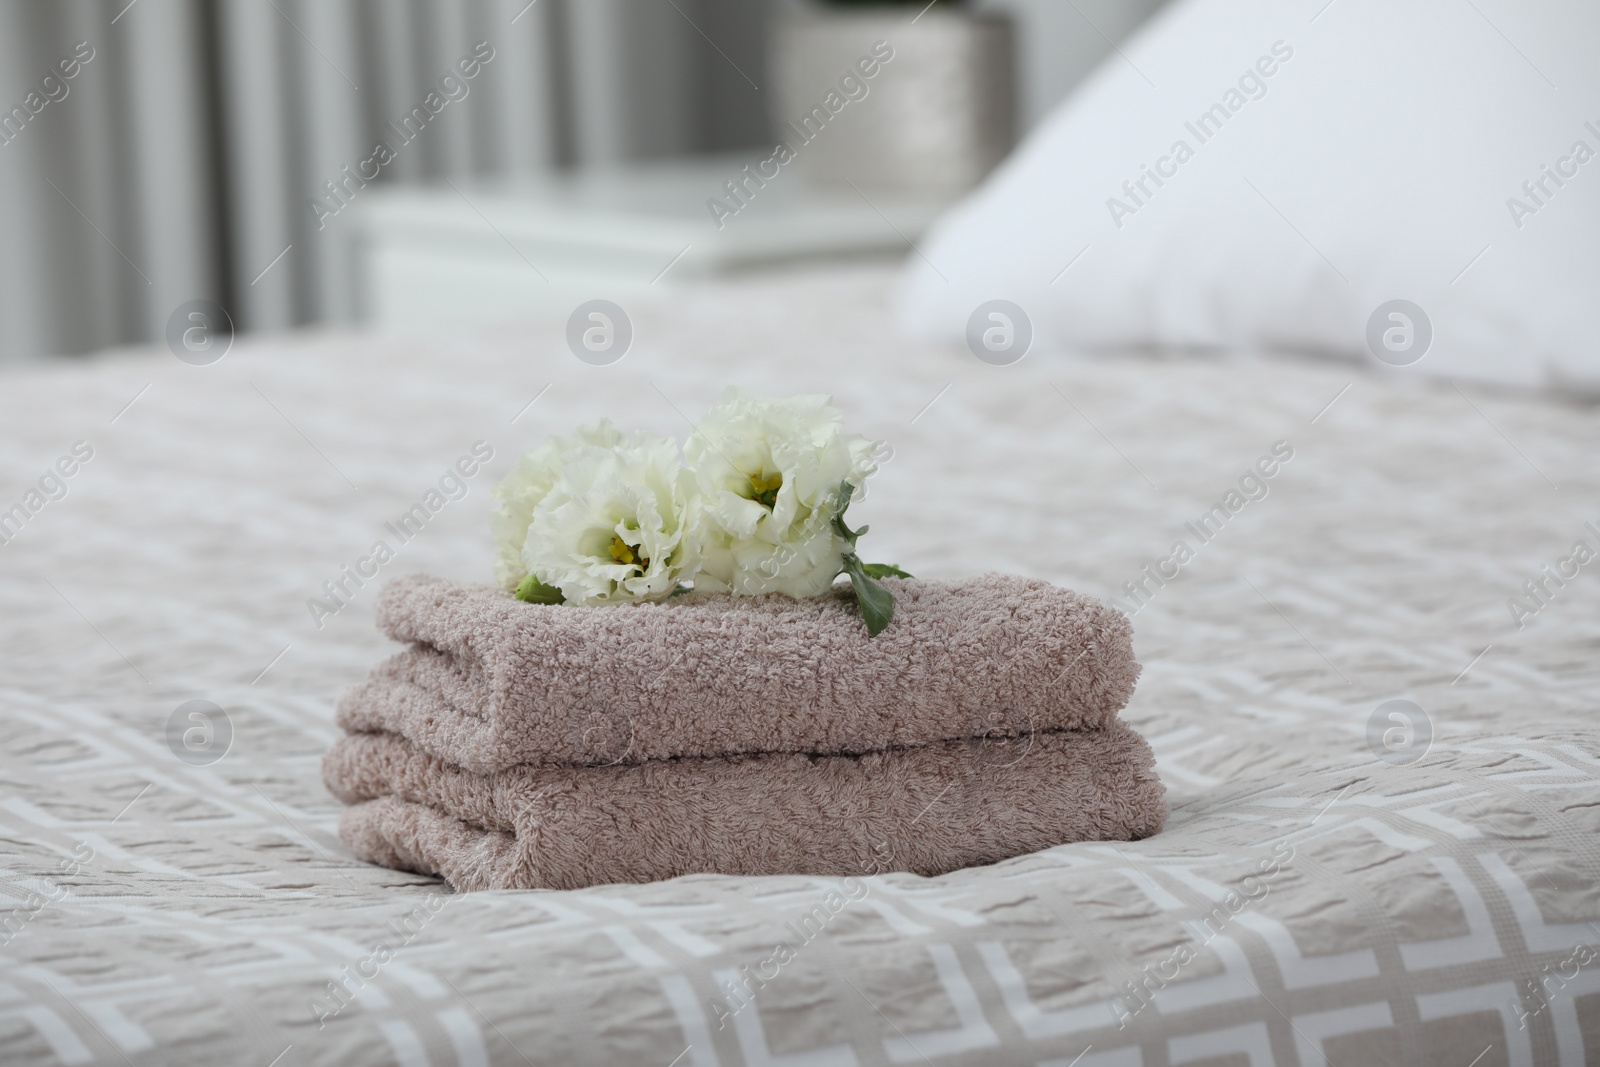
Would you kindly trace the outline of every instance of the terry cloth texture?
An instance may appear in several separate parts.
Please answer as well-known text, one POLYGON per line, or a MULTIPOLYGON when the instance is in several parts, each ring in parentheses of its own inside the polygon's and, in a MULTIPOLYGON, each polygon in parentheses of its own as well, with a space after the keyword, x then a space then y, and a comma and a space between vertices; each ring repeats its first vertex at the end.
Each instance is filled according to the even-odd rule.
POLYGON ((1116 720, 1098 730, 1041 732, 1005 741, 973 738, 852 756, 778 753, 720 758, 660 760, 606 767, 524 765, 488 775, 469 773, 426 754, 395 734, 359 734, 342 738, 325 757, 322 773, 329 790, 350 806, 341 819, 340 836, 362 858, 392 867, 443 876, 459 890, 526 888, 573 889, 604 883, 643 882, 702 872, 755 876, 777 874, 844 876, 906 871, 931 876, 1081 840, 1135 840, 1158 832, 1166 816, 1164 789, 1155 775, 1150 747, 1130 728, 1116 720))
POLYGON ((808 600, 692 594, 667 601, 596 607, 531 605, 494 586, 461 586, 421 575, 388 583, 376 603, 377 624, 388 636, 413 645, 384 663, 339 701, 339 724, 350 732, 392 732, 456 766, 484 774, 524 763, 600 764, 749 753, 856 754, 959 738, 1011 736, 1045 730, 1091 730, 1107 726, 1128 700, 1138 676, 1127 617, 1097 600, 1035 580, 991 574, 959 581, 886 580, 896 600, 893 623, 869 640, 848 589, 808 600))

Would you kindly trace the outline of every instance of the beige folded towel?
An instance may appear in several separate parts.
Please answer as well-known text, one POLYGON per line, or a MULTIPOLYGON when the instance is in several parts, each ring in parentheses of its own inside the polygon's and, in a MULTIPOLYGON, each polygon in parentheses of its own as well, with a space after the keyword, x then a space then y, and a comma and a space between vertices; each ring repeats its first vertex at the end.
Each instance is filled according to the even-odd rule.
POLYGON ((339 701, 339 722, 347 731, 393 731, 456 766, 483 774, 524 763, 604 764, 748 753, 861 753, 950 739, 1105 727, 1128 701, 1138 674, 1127 617, 1094 599, 1033 579, 988 575, 960 581, 887 580, 897 602, 893 623, 870 640, 847 590, 802 601, 776 595, 743 599, 697 593, 660 602, 598 607, 532 605, 490 586, 463 587, 422 576, 391 581, 377 601, 377 623, 391 638, 416 644, 383 664, 339 701))
POLYGON ((362 858, 388 866, 444 876, 456 889, 531 888, 569 889, 604 883, 651 881, 700 872, 737 875, 804 874, 844 877, 894 870, 936 875, 1080 840, 1133 840, 1159 831, 1167 811, 1148 744, 1118 720, 1099 730, 1043 732, 1015 739, 946 741, 858 756, 783 754, 655 761, 606 767, 525 765, 485 776, 466 772, 433 758, 392 733, 355 735, 342 738, 324 758, 323 775, 329 790, 351 806, 341 820, 340 837, 362 858))

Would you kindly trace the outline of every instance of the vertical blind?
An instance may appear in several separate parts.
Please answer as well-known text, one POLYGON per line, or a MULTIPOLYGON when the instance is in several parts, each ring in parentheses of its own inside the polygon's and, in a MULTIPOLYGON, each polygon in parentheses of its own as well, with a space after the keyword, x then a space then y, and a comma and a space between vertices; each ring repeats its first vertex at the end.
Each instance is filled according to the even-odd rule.
POLYGON ((568 164, 601 164, 761 140, 761 102, 717 70, 713 38, 742 33, 758 67, 760 26, 749 26, 752 0, 237 0, 0 0, 0 359, 77 352, 159 338, 173 309, 194 298, 221 302, 242 331, 349 318, 354 309, 345 208, 377 182, 434 182, 526 177, 568 164))

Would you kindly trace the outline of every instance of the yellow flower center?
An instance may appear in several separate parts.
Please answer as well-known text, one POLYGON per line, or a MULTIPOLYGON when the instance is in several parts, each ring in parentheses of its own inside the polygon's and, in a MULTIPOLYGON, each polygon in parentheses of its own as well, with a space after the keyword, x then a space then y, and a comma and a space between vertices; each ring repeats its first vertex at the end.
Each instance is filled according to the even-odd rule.
POLYGON ((630 546, 615 534, 610 541, 609 552, 614 561, 621 564, 635 565, 643 573, 650 565, 649 558, 637 553, 635 546, 630 546))
POLYGON ((749 479, 751 487, 751 499, 765 506, 770 510, 774 508, 778 492, 782 485, 782 476, 780 472, 768 475, 751 475, 749 479))

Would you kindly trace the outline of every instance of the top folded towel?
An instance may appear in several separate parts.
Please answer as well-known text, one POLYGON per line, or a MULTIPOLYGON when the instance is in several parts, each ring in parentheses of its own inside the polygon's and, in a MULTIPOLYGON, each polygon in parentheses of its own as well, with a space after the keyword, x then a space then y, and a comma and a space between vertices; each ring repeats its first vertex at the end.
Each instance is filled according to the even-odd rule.
POLYGON ((395 731, 433 755, 475 772, 488 773, 522 763, 600 764, 762 752, 859 753, 965 737, 1006 737, 1038 730, 1102 728, 1127 703, 1138 675, 1128 618, 1096 600, 1037 580, 988 574, 962 581, 887 580, 896 604, 893 623, 869 640, 847 589, 812 599, 691 594, 664 601, 597 607, 525 604, 497 587, 458 585, 420 575, 391 581, 377 598, 377 624, 390 638, 413 643, 340 699, 339 722, 347 731, 395 731))

